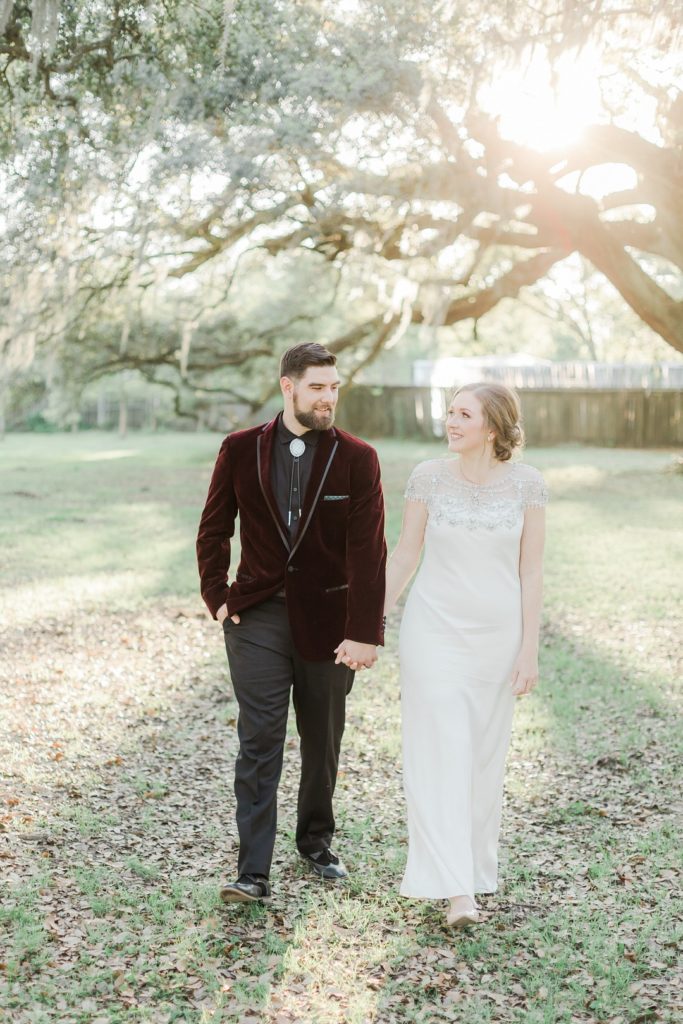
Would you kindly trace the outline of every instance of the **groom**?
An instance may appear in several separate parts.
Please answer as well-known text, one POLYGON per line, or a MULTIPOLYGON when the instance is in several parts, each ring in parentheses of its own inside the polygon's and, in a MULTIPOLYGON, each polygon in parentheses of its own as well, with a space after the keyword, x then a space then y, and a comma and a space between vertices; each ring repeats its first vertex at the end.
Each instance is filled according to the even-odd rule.
POLYGON ((378 459, 373 447, 333 426, 339 383, 335 356, 316 342, 291 347, 281 359, 280 383, 285 409, 269 423, 230 434, 222 443, 199 527, 197 550, 202 595, 213 617, 223 624, 231 678, 239 707, 239 751, 235 768, 236 817, 239 835, 238 878, 221 889, 224 902, 254 902, 270 895, 269 877, 277 824, 277 790, 282 766, 290 689, 300 738, 301 774, 298 797, 296 841, 299 852, 322 878, 341 879, 348 873, 331 846, 335 825, 332 803, 345 718, 345 703, 356 669, 370 668, 376 660, 376 645, 382 643, 385 562, 384 511, 378 459), (241 558, 229 585, 230 543, 239 513, 241 558))

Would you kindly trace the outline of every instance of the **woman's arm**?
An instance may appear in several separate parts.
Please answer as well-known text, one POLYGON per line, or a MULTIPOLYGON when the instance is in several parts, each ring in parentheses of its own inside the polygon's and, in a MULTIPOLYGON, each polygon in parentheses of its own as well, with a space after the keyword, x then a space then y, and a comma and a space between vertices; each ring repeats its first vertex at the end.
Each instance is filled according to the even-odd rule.
POLYGON ((538 682, 538 653, 542 600, 543 570, 543 554, 545 535, 545 508, 532 507, 526 509, 522 534, 519 567, 521 586, 523 631, 521 648, 512 673, 512 688, 515 695, 528 694, 538 682))
POLYGON ((387 567, 384 613, 386 615, 394 608, 400 595, 416 570, 421 554, 428 512, 428 507, 424 502, 416 500, 406 500, 400 537, 397 545, 390 557, 387 567))

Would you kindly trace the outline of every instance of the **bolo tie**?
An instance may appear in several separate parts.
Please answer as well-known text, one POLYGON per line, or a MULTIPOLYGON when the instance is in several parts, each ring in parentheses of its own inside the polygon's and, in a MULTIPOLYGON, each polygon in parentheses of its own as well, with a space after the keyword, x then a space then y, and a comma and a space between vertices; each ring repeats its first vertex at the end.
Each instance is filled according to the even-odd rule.
POLYGON ((304 441, 299 438, 293 438, 289 444, 289 449, 293 458, 293 462, 290 477, 290 487, 288 507, 288 526, 291 526, 292 514, 292 498, 294 490, 294 482, 296 476, 296 487, 298 514, 298 518, 301 519, 301 494, 300 471, 300 458, 304 453, 306 447, 304 441))

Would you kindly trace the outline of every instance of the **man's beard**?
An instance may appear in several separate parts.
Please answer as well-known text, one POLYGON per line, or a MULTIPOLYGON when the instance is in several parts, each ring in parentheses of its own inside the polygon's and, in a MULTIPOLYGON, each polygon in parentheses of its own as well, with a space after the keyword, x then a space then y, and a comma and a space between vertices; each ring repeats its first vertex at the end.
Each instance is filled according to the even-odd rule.
POLYGON ((295 418, 300 424, 308 429, 317 430, 325 430, 331 428, 334 421, 335 409, 331 406, 328 412, 323 412, 312 410, 306 412, 301 410, 297 402, 296 395, 293 398, 293 410, 295 418))

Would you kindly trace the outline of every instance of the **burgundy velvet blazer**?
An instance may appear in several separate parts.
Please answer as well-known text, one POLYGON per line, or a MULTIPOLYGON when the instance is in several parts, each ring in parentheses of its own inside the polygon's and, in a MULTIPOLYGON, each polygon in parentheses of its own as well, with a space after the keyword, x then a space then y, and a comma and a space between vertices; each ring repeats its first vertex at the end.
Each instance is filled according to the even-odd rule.
POLYGON ((370 644, 383 644, 383 609, 385 586, 386 545, 384 538, 384 505, 377 454, 371 446, 337 427, 321 432, 313 460, 299 527, 292 541, 278 511, 271 483, 271 455, 279 416, 268 424, 231 433, 224 439, 218 455, 198 531, 197 552, 202 596, 213 617, 225 602, 232 616, 276 594, 284 586, 293 641, 300 655, 310 661, 334 659, 334 649, 344 638, 370 644), (232 583, 228 583, 231 543, 238 514, 240 523, 241 558, 232 583))

